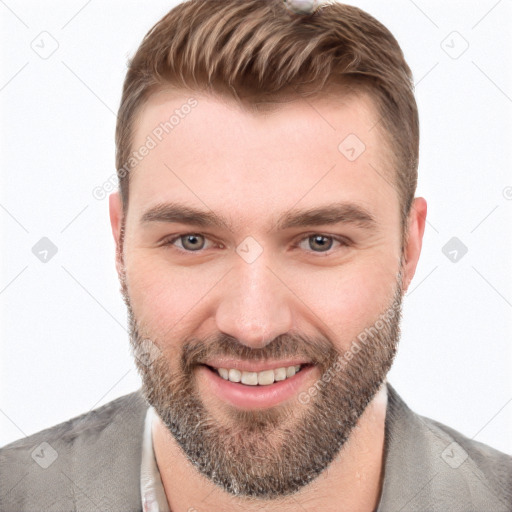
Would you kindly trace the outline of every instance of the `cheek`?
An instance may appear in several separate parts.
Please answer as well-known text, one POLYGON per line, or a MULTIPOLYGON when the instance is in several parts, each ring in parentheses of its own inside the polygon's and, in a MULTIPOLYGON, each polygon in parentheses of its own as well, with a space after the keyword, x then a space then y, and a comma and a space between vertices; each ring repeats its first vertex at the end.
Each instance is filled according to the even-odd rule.
MULTIPOLYGON (((284 292, 283 300, 287 300, 293 316, 297 319, 297 328, 309 331, 312 326, 323 332, 343 350, 348 349, 351 343, 366 327, 371 326, 391 303, 396 284, 396 270, 388 253, 382 253, 378 256, 356 259, 336 267, 318 268, 307 271, 294 272, 290 267, 282 269, 283 279, 294 292, 284 292)), ((137 320, 145 325, 152 337, 163 337, 168 344, 172 339, 182 340, 197 331, 206 320, 214 318, 216 309, 222 299, 222 278, 228 267, 211 265, 183 267, 170 265, 164 259, 152 257, 145 251, 134 250, 127 262, 127 278, 132 306, 137 320)))
POLYGON ((201 307, 202 300, 214 286, 218 279, 212 272, 202 272, 197 269, 173 267, 157 258, 153 258, 142 254, 130 257, 130 264, 127 268, 127 279, 132 307, 136 318, 147 326, 151 334, 155 336, 166 334, 167 339, 178 337, 184 333, 201 307))
POLYGON ((316 325, 321 318, 323 324, 320 328, 328 327, 327 335, 338 345, 338 349, 347 350, 350 345, 365 328, 373 325, 383 311, 390 306, 393 298, 396 284, 396 274, 387 267, 376 265, 361 266, 354 265, 312 273, 310 276, 302 274, 300 282, 296 286, 297 294, 315 315, 308 315, 316 325))

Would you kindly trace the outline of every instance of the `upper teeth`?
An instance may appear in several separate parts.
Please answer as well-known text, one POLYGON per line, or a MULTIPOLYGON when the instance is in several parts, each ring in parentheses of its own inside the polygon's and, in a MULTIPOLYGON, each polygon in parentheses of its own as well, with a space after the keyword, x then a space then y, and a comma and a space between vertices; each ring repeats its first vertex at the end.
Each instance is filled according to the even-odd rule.
POLYGON ((281 381, 293 376, 300 370, 301 366, 299 365, 293 365, 295 366, 284 367, 257 372, 247 371, 241 371, 237 369, 232 369, 218 368, 217 371, 222 378, 229 381, 249 385, 269 385, 274 383, 274 381, 281 381))

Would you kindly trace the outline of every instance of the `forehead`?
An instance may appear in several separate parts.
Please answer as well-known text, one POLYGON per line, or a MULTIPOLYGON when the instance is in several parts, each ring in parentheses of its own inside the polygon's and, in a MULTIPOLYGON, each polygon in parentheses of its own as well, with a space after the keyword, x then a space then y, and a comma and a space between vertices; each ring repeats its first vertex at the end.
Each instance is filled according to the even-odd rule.
POLYGON ((379 115, 371 99, 366 95, 306 98, 280 102, 276 107, 256 112, 245 109, 229 98, 184 91, 163 90, 150 97, 136 119, 132 149, 137 158, 137 164, 131 172, 129 214, 140 216, 141 212, 149 207, 167 202, 176 202, 210 209, 231 220, 230 224, 262 222, 299 203, 301 207, 311 207, 338 201, 357 202, 379 216, 381 210, 390 210, 390 216, 398 212, 398 201, 390 165, 390 153, 378 126, 379 115))

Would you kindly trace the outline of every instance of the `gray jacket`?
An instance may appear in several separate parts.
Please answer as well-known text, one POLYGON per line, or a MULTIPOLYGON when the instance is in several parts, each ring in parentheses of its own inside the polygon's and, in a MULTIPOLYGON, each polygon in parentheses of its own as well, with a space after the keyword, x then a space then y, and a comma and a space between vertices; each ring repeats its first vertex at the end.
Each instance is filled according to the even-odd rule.
MULTIPOLYGON (((23 511, 141 511, 140 481, 141 447, 147 405, 139 390, 115 400, 97 409, 8 445, 0 449, 0 512, 23 511)), ((418 415, 409 409, 392 387, 388 384, 388 406, 386 420, 385 449, 386 455, 382 496, 377 512, 437 511, 441 512, 472 511, 485 512, 512 511, 512 457, 466 437, 454 430, 430 419, 418 415)))

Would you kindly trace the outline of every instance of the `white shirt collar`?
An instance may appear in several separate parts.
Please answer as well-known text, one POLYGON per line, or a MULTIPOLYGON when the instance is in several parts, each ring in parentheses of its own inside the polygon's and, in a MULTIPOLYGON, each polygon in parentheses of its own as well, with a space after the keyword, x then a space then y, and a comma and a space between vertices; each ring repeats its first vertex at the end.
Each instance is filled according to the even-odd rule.
POLYGON ((156 412, 151 405, 147 411, 143 435, 141 468, 141 488, 142 510, 145 512, 170 512, 170 510, 165 493, 155 456, 153 447, 152 434, 152 423, 156 412))

